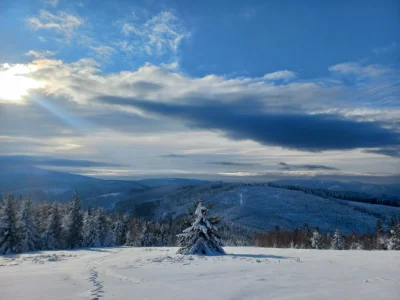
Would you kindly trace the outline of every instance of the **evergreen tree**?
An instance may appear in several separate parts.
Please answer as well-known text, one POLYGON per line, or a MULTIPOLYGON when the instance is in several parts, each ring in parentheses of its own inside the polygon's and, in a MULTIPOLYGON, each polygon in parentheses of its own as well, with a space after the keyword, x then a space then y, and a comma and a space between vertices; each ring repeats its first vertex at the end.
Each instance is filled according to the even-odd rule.
POLYGON ((331 247, 331 249, 336 250, 343 250, 344 248, 344 241, 338 229, 336 229, 334 234, 332 238, 331 247))
POLYGON ((97 217, 94 212, 90 209, 84 214, 83 225, 82 233, 83 235, 83 245, 87 247, 99 247, 100 245, 100 241, 98 229, 99 227, 97 221, 98 221, 97 217))
POLYGON ((392 238, 391 236, 390 243, 390 249, 393 250, 400 250, 400 222, 397 222, 397 223, 394 228, 392 238))
POLYGON ((16 252, 19 250, 18 247, 20 245, 19 238, 17 230, 17 205, 14 197, 10 195, 5 198, 2 205, 0 209, 0 254, 7 254, 12 252, 16 252))
POLYGON ((19 238, 19 252, 23 252, 32 251, 36 249, 37 242, 38 238, 37 227, 34 208, 30 196, 27 200, 23 201, 18 215, 17 222, 17 227, 19 238))
POLYGON ((311 244, 312 248, 317 249, 322 249, 322 237, 320 233, 318 228, 316 227, 313 232, 312 235, 311 240, 311 244))
POLYGON ((114 227, 112 218, 110 216, 106 215, 106 223, 107 225, 105 229, 105 233, 103 242, 103 246, 106 247, 111 247, 115 246, 116 236, 115 238, 114 230, 113 226, 114 227))
POLYGON ((127 224, 126 242, 125 244, 129 246, 141 246, 139 238, 141 234, 141 228, 142 226, 140 220, 136 219, 132 220, 127 224))
POLYGON ((383 228, 382 223, 380 219, 378 219, 376 223, 375 234, 376 234, 375 243, 375 249, 383 250, 387 250, 388 244, 387 236, 385 234, 383 228))
POLYGON ((194 213, 189 211, 189 213, 194 219, 192 225, 184 230, 181 234, 178 235, 179 243, 181 247, 177 252, 181 254, 201 254, 205 255, 210 254, 225 254, 216 225, 220 222, 221 218, 219 217, 214 217, 208 218, 208 211, 212 205, 204 206, 202 200, 196 202, 197 207, 194 213))
POLYGON ((96 213, 96 222, 99 239, 100 245, 104 247, 108 247, 116 245, 115 244, 115 238, 112 226, 112 222, 110 218, 106 215, 103 208, 99 208, 96 213))
POLYGON ((273 247, 276 248, 280 246, 279 239, 280 228, 279 225, 276 225, 274 229, 274 240, 273 247))
POLYGON ((65 220, 64 224, 66 240, 66 244, 67 248, 72 248, 70 249, 81 247, 83 243, 82 229, 83 225, 83 218, 81 208, 81 203, 78 197, 77 193, 75 193, 74 198, 71 204, 70 203, 70 208, 65 220))
POLYGON ((126 231, 126 236, 125 241, 126 239, 125 245, 130 246, 134 246, 136 242, 135 235, 134 236, 134 231, 131 229, 130 229, 126 231))
POLYGON ((375 232, 377 236, 381 236, 384 232, 383 229, 382 222, 379 218, 376 223, 376 225, 375 232))
POLYGON ((122 245, 124 245, 126 242, 127 231, 126 226, 126 218, 124 217, 118 216, 113 228, 115 239, 115 244, 119 246, 122 245))
POLYGON ((142 226, 142 230, 140 236, 140 246, 145 247, 153 246, 152 245, 152 235, 149 231, 149 222, 144 222, 142 226))
POLYGON ((303 226, 302 230, 305 237, 304 244, 303 243, 302 248, 309 248, 313 247, 312 244, 312 239, 311 241, 313 234, 311 232, 308 222, 305 222, 303 225, 303 226))
POLYGON ((43 246, 45 249, 52 250, 58 249, 62 247, 62 221, 59 209, 59 205, 55 202, 51 207, 50 214, 47 219, 47 225, 42 237, 43 242, 43 246))

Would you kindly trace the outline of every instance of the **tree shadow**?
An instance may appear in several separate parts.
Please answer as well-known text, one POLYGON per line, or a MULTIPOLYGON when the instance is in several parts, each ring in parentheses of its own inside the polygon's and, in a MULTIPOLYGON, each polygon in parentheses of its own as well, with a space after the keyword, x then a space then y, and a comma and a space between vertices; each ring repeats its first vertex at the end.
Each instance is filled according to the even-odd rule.
POLYGON ((84 250, 98 252, 104 252, 111 253, 114 251, 107 250, 103 248, 83 248, 79 249, 75 249, 78 250, 84 250))
POLYGON ((233 257, 253 258, 262 259, 262 258, 267 259, 287 259, 292 257, 281 256, 273 255, 255 254, 238 254, 228 253, 225 255, 233 257))

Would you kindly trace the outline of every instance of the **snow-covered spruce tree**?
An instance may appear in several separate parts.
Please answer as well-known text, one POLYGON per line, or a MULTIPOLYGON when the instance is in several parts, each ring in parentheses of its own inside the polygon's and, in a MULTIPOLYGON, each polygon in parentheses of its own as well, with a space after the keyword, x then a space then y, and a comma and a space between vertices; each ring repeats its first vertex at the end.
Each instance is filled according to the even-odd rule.
POLYGON ((140 241, 141 230, 142 226, 140 220, 136 219, 132 219, 134 220, 130 220, 127 224, 126 241, 125 245, 130 246, 140 247, 141 246, 140 241))
POLYGON ((115 237, 112 226, 112 222, 110 218, 106 215, 103 208, 99 208, 96 212, 96 222, 98 233, 100 245, 104 247, 110 247, 115 245, 115 237))
POLYGON ((343 250, 344 248, 344 241, 338 229, 336 229, 334 234, 332 238, 331 247, 331 249, 336 250, 343 250))
POLYGON ((315 228, 312 234, 311 240, 311 244, 312 248, 317 249, 322 249, 322 237, 320 233, 318 228, 315 228))
POLYGON ((390 239, 390 250, 400 250, 400 222, 397 222, 397 223, 394 228, 392 236, 390 239))
POLYGON ((208 218, 208 211, 211 207, 211 205, 204 206, 202 200, 198 200, 196 203, 196 209, 194 213, 189 211, 189 215, 194 218, 192 225, 184 230, 181 234, 177 235, 179 243, 181 247, 178 251, 179 254, 201 254, 206 255, 221 254, 225 254, 216 225, 221 221, 221 217, 212 217, 208 218))
POLYGON ((66 241, 66 247, 72 249, 81 247, 83 243, 82 229, 83 223, 83 217, 81 209, 81 203, 78 197, 77 193, 75 193, 74 198, 70 205, 69 211, 64 221, 64 225, 66 241))
POLYGON ((122 245, 124 245, 126 242, 127 229, 126 222, 127 217, 123 216, 125 217, 118 216, 114 224, 114 228, 113 228, 115 239, 115 244, 119 246, 122 245))
POLYGON ((100 245, 100 241, 99 237, 98 228, 99 227, 97 223, 98 219, 93 210, 89 209, 84 215, 83 222, 82 235, 83 233, 83 245, 86 247, 99 247, 100 245))
POLYGON ((17 204, 13 196, 10 195, 5 198, 0 208, 0 254, 7 254, 13 252, 17 252, 20 244, 17 229, 17 204))
POLYGON ((30 196, 28 199, 22 202, 20 210, 18 214, 17 221, 17 229, 19 237, 19 246, 18 244, 19 252, 24 252, 36 250, 36 247, 38 238, 37 227, 34 208, 30 196))
POLYGON ((144 222, 142 226, 142 230, 140 236, 140 246, 145 247, 153 246, 153 238, 152 234, 149 230, 149 222, 144 222))
POLYGON ((62 247, 62 221, 58 203, 54 202, 51 208, 50 213, 47 219, 47 225, 45 231, 42 233, 43 249, 54 250, 58 249, 62 247))
POLYGON ((302 246, 301 248, 305 249, 312 248, 312 240, 313 234, 310 229, 308 222, 305 222, 303 225, 302 232, 305 238, 303 241, 302 246))

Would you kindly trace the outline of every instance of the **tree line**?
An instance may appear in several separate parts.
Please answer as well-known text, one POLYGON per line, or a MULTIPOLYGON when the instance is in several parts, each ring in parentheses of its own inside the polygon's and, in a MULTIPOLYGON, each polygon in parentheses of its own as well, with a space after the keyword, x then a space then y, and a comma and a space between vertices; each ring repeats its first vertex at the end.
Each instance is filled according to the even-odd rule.
MULTIPOLYGON (((56 202, 52 204, 33 204, 30 198, 23 200, 8 196, 0 203, 0 254, 17 253, 39 250, 73 249, 88 247, 134 246, 138 247, 161 246, 176 246, 180 243, 177 237, 190 223, 187 217, 165 220, 146 220, 127 214, 108 212, 101 208, 83 210, 78 196, 76 193, 71 203, 63 204, 56 202)), ((315 228, 311 230, 307 222, 302 228, 291 230, 280 230, 278 225, 272 230, 258 232, 237 224, 223 221, 218 224, 218 230, 222 243, 227 246, 258 246, 262 247, 332 249, 400 250, 400 222, 393 221, 391 225, 387 230, 383 229, 381 221, 378 220, 375 234, 363 234, 351 233, 343 236, 337 229, 334 233, 324 233, 315 228)))
POLYGON ((381 220, 377 219, 375 233, 371 234, 370 233, 360 234, 353 232, 346 235, 341 234, 337 228, 333 233, 327 232, 320 232, 317 226, 311 231, 309 224, 305 223, 302 228, 291 230, 281 230, 277 225, 274 229, 254 234, 253 245, 261 247, 292 248, 311 249, 353 250, 400 250, 400 221, 394 222, 385 232, 381 220))
MULTIPOLYGON (((101 208, 83 210, 78 196, 76 193, 71 203, 65 204, 55 202, 51 204, 33 204, 30 198, 25 200, 15 199, 12 195, 6 196, 0 204, 0 254, 17 253, 39 250, 73 249, 89 247, 134 246, 138 247, 161 246, 178 246, 177 236, 187 224, 187 218, 183 217, 169 220, 149 221, 127 214, 108 212, 101 208)), ((223 222, 220 226, 220 234, 225 245, 244 246, 252 244, 253 231, 239 225, 223 222)))

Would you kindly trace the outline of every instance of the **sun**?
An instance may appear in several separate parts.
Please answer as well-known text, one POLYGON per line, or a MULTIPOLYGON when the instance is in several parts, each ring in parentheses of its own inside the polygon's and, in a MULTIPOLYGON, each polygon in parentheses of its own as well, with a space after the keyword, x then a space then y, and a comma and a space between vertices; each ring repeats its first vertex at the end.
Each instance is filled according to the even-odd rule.
POLYGON ((27 95, 30 89, 40 88, 40 83, 32 78, 28 77, 28 73, 32 72, 32 69, 24 65, 15 65, 3 64, 0 68, 0 101, 13 102, 20 102, 23 98, 23 96, 27 95))

